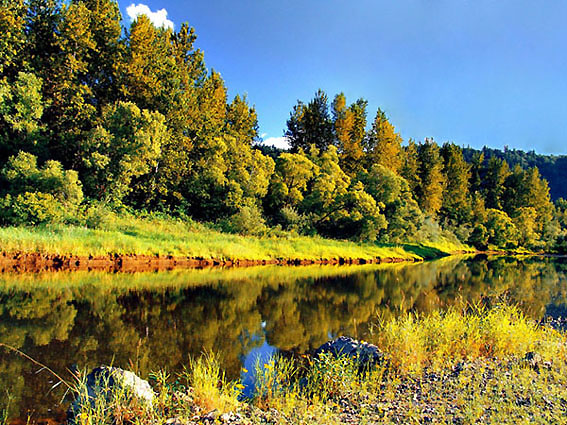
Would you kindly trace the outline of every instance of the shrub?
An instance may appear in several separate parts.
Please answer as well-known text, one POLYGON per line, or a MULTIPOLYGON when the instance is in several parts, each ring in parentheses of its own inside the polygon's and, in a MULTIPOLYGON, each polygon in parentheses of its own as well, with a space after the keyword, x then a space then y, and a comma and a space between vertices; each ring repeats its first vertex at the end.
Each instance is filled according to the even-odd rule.
POLYGON ((56 161, 47 161, 40 169, 37 164, 37 159, 34 155, 24 152, 19 152, 17 156, 10 157, 0 174, 4 181, 6 189, 0 202, 0 219, 5 224, 36 224, 62 221, 66 215, 76 214, 78 205, 83 201, 82 185, 75 170, 64 170, 61 164, 56 161))
POLYGON ((259 209, 254 205, 241 207, 239 211, 233 215, 227 220, 222 223, 221 226, 224 231, 246 235, 260 235, 265 233, 267 229, 264 219, 259 209))
POLYGON ((57 222, 61 221, 65 213, 65 209, 61 203, 57 201, 53 195, 39 192, 25 192, 24 194, 20 194, 15 197, 8 195, 0 201, 0 220, 7 224, 17 225, 28 224, 33 225, 47 223, 57 222))

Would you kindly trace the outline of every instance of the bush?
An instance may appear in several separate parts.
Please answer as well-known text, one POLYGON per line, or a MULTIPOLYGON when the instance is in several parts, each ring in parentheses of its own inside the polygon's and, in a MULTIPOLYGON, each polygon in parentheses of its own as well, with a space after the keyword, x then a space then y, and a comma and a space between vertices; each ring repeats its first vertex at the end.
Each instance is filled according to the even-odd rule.
POLYGON ((20 152, 17 156, 10 157, 0 174, 4 181, 5 190, 0 201, 0 219, 3 224, 14 225, 51 223, 64 221, 65 216, 76 215, 77 209, 83 198, 82 186, 75 171, 63 169, 62 165, 56 161, 48 161, 39 169, 37 165, 37 157, 28 153, 20 152))
POLYGON ((26 225, 24 224, 34 225, 47 223, 60 222, 65 214, 65 210, 62 204, 56 200, 53 195, 39 192, 26 192, 13 197, 8 194, 0 201, 0 218, 3 223, 13 225, 26 225))
POLYGON ((305 215, 298 212, 294 207, 288 206, 283 206, 280 211, 280 215, 282 223, 282 227, 286 230, 293 231, 300 233, 304 233, 308 229, 310 225, 310 219, 305 215))
POLYGON ((227 220, 221 221, 221 228, 223 231, 245 235, 259 235, 264 234, 267 230, 264 218, 257 206, 254 205, 241 207, 239 211, 233 215, 227 220))

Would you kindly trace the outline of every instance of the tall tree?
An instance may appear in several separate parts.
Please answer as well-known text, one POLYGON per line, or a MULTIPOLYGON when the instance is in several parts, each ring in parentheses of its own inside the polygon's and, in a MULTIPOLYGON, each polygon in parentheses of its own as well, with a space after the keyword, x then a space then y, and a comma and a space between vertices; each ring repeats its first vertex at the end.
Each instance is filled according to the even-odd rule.
POLYGON ((89 21, 89 27, 95 47, 92 51, 88 64, 88 71, 85 76, 85 82, 91 89, 93 93, 93 101, 99 109, 118 100, 119 94, 118 74, 124 55, 124 44, 121 36, 122 32, 121 21, 122 19, 117 0, 73 0, 77 3, 83 3, 90 12, 89 21))
POLYGON ((443 168, 446 182, 445 193, 443 199, 442 214, 446 217, 460 224, 470 221, 471 215, 471 203, 469 189, 469 182, 471 175, 470 166, 464 159, 461 148, 454 144, 450 143, 445 143, 441 149, 441 155, 443 159, 443 168))
POLYGON ((400 174, 408 183, 410 190, 415 194, 417 190, 421 183, 419 172, 419 157, 418 146, 413 139, 409 139, 408 144, 405 148, 403 155, 403 160, 402 165, 400 170, 400 174))
POLYGON ((439 147, 432 139, 426 139, 424 143, 420 144, 418 148, 419 160, 419 174, 421 185, 416 189, 419 204, 421 208, 426 214, 435 215, 439 212, 443 204, 443 197, 446 184, 446 180, 443 174, 443 164, 439 147))
POLYGON ((389 169, 398 174, 402 165, 402 138, 395 130, 394 126, 388 120, 384 111, 378 109, 371 129, 366 137, 367 165, 368 169, 374 164, 379 164, 389 169))
POLYGON ((332 105, 334 126, 335 135, 341 162, 341 166, 348 175, 353 176, 362 168, 361 160, 364 154, 363 149, 363 142, 366 123, 366 111, 367 101, 360 99, 347 108, 345 95, 341 93, 335 97, 332 105))
POLYGON ((47 94, 50 103, 43 116, 49 131, 51 157, 61 161, 67 168, 80 168, 81 160, 79 154, 82 143, 96 120, 97 109, 93 102, 93 92, 86 82, 90 64, 89 61, 96 47, 90 28, 90 12, 84 3, 71 3, 62 7, 61 18, 55 37, 58 53, 48 75, 44 77, 47 94))
POLYGON ((481 192, 482 188, 482 175, 484 164, 484 152, 475 152, 472 157, 470 163, 471 167, 470 171, 471 175, 470 180, 470 190, 472 193, 481 192))
POLYGON ((486 208, 498 209, 502 209, 502 199, 505 189, 505 182, 510 173, 509 167, 506 161, 500 159, 492 156, 488 161, 484 175, 483 184, 483 191, 485 199, 486 208))
POLYGON ((25 20, 26 10, 26 6, 24 0, 0 0, 0 77, 8 75, 14 75, 19 71, 24 71, 21 67, 21 56, 25 43, 25 28, 26 24, 25 20))
POLYGON ((333 123, 329 113, 328 98, 325 92, 320 89, 316 92, 314 97, 307 105, 300 101, 295 105, 287 123, 287 129, 285 133, 293 152, 297 152, 300 148, 308 152, 313 144, 320 151, 326 150, 333 142, 334 135, 333 128, 333 123))

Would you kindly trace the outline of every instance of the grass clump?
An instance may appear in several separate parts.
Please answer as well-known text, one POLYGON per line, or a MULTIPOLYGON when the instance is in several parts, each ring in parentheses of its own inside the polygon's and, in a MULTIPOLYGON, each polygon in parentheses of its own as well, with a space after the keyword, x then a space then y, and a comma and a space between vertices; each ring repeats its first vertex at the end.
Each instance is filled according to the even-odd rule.
POLYGON ((393 366, 403 372, 420 372, 426 367, 437 369, 443 367, 448 367, 459 361, 465 361, 479 358, 502 357, 514 355, 522 355, 529 351, 545 349, 546 357, 550 358, 557 354, 553 344, 544 343, 559 336, 553 329, 541 326, 529 320, 517 307, 501 305, 491 309, 479 306, 471 307, 471 311, 464 313, 454 309, 443 312, 436 311, 427 315, 410 314, 384 322, 380 322, 374 330, 375 341, 380 348, 390 355, 393 366))
POLYGON ((204 412, 208 412, 214 410, 223 413, 234 410, 239 406, 238 397, 241 392, 242 386, 237 383, 230 383, 226 380, 224 372, 222 372, 218 357, 212 353, 205 353, 203 356, 195 360, 191 360, 189 369, 187 373, 192 390, 193 403, 204 412))

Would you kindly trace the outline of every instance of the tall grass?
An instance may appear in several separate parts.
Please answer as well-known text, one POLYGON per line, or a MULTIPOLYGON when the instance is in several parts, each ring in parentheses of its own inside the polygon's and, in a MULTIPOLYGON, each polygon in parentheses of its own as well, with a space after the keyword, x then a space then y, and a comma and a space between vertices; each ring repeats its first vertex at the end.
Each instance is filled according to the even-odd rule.
POLYGON ((480 306, 474 306, 466 313, 453 309, 444 312, 436 311, 427 315, 411 314, 380 323, 373 330, 376 344, 385 352, 390 354, 393 367, 407 373, 420 372, 426 367, 437 369, 450 366, 459 361, 465 361, 479 358, 502 357, 514 355, 522 355, 530 351, 543 349, 546 357, 551 358, 558 354, 557 350, 560 345, 548 344, 552 340, 560 340, 560 334, 548 327, 543 327, 527 319, 517 307, 501 305, 491 309, 480 306))
POLYGON ((16 252, 87 256, 102 256, 111 254, 164 255, 227 259, 268 260, 273 259, 308 259, 357 258, 361 259, 384 258, 421 259, 420 252, 437 255, 463 250, 463 246, 448 243, 423 245, 383 246, 372 243, 359 243, 326 239, 319 237, 298 236, 291 233, 279 232, 268 233, 264 236, 246 236, 223 233, 199 224, 168 218, 117 216, 102 229, 96 229, 78 226, 64 225, 53 225, 38 227, 14 227, 0 228, 0 252, 11 253, 16 252))

